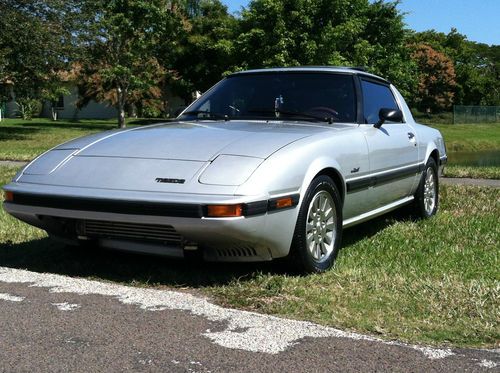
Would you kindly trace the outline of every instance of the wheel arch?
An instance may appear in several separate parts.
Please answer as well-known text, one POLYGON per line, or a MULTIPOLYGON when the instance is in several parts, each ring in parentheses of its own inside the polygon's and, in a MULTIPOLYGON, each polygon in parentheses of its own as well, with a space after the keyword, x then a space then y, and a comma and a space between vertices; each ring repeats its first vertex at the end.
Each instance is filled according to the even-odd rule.
POLYGON ((426 160, 426 162, 427 162, 429 158, 433 158, 436 163, 436 165, 439 165, 439 161, 440 157, 438 149, 437 150, 436 148, 432 150, 426 160))
POLYGON ((301 204, 307 190, 315 178, 322 175, 325 175, 331 178, 335 184, 339 192, 342 205, 343 205, 346 193, 346 184, 342 173, 342 169, 335 159, 328 157, 322 157, 311 162, 304 176, 302 185, 300 189, 301 197, 301 204))
POLYGON ((338 170, 332 167, 327 167, 318 172, 311 181, 315 179, 317 177, 323 175, 330 177, 333 181, 337 188, 340 194, 342 204, 343 206, 345 194, 345 189, 346 189, 344 180, 342 176, 338 170))

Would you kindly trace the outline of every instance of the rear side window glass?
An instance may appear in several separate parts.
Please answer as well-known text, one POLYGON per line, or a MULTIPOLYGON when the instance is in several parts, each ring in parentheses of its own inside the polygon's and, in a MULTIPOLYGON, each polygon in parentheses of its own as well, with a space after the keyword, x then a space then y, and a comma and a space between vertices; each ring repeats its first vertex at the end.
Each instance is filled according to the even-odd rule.
POLYGON ((389 87, 384 85, 368 81, 362 80, 364 116, 365 123, 376 123, 379 119, 379 112, 381 108, 399 109, 392 93, 389 87))

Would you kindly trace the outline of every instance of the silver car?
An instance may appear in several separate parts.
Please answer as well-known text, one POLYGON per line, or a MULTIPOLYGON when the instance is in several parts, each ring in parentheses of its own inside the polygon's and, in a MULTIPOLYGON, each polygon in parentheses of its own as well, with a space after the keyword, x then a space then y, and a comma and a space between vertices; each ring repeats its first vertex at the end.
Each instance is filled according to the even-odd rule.
POLYGON ((38 157, 17 174, 11 183, 5 186, 5 209, 17 218, 47 231, 49 235, 73 243, 88 243, 105 247, 181 257, 196 254, 213 261, 265 261, 286 256, 297 269, 306 272, 321 272, 331 267, 339 250, 343 229, 365 221, 405 205, 412 205, 415 213, 424 218, 434 215, 438 207, 438 176, 447 158, 443 139, 439 131, 416 123, 404 99, 394 86, 382 78, 354 68, 303 67, 243 71, 228 76, 195 101, 173 122, 96 134, 64 143, 38 157))

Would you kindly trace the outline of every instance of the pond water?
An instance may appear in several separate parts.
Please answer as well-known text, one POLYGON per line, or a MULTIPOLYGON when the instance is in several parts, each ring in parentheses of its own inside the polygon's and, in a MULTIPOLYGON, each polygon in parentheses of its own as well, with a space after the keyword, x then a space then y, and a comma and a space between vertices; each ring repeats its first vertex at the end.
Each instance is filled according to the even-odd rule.
POLYGON ((500 167, 500 150, 495 150, 491 151, 465 152, 448 152, 448 164, 452 165, 473 166, 493 166, 500 167))

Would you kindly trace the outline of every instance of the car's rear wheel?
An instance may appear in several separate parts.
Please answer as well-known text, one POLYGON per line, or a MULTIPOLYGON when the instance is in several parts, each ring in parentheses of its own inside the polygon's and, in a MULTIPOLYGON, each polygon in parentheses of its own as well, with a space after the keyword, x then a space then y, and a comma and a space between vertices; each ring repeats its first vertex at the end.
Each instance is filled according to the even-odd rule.
POLYGON ((426 165, 420 181, 419 186, 415 195, 415 199, 413 207, 413 210, 416 216, 422 218, 428 218, 436 214, 439 202, 439 191, 438 168, 434 159, 430 157, 426 165))
POLYGON ((290 252, 290 258, 295 268, 302 272, 311 273, 316 273, 325 271, 332 267, 340 247, 342 232, 342 212, 340 195, 334 182, 328 176, 322 175, 313 180, 306 193, 299 212, 290 252))

